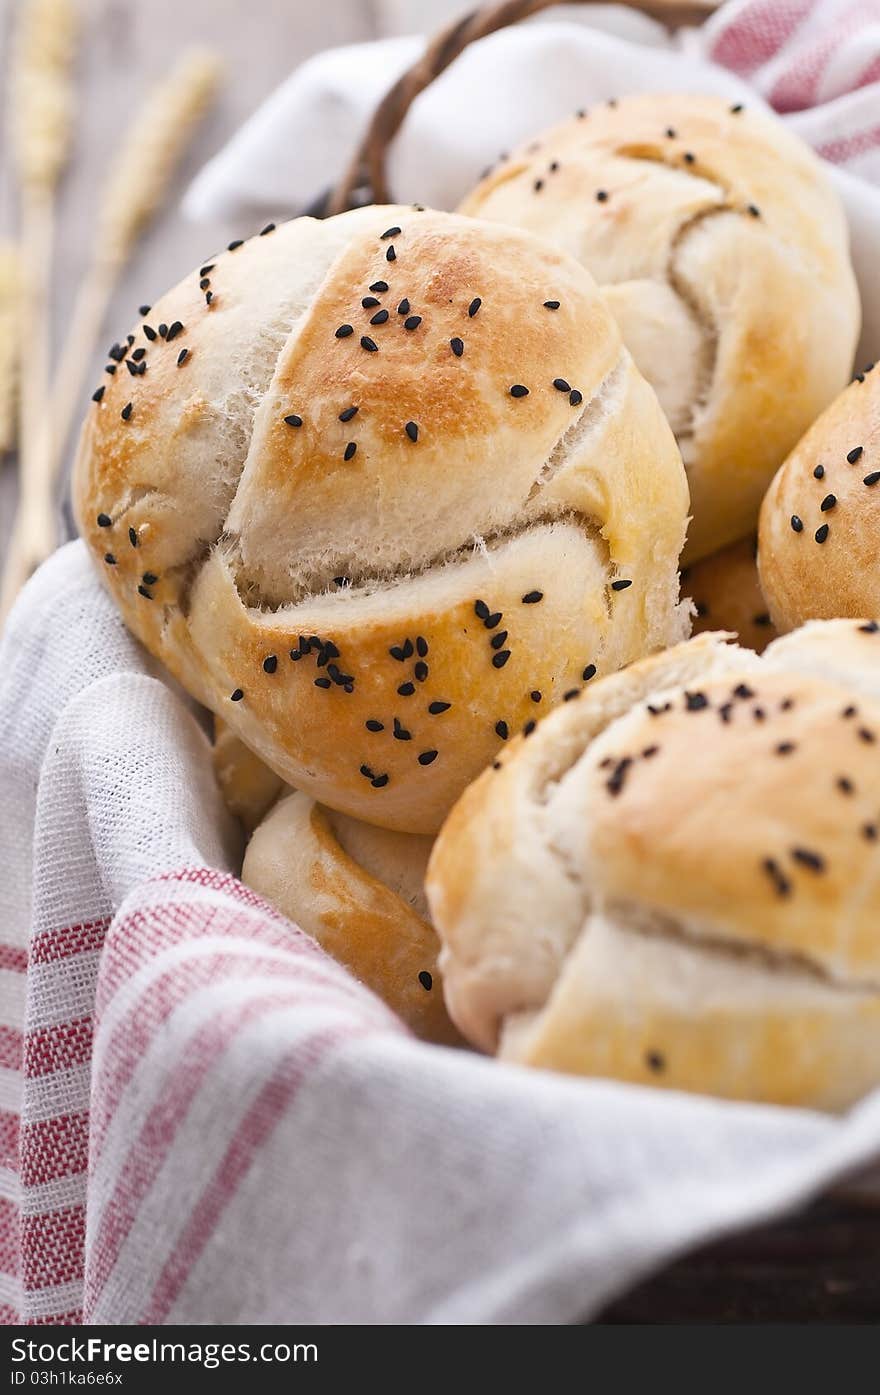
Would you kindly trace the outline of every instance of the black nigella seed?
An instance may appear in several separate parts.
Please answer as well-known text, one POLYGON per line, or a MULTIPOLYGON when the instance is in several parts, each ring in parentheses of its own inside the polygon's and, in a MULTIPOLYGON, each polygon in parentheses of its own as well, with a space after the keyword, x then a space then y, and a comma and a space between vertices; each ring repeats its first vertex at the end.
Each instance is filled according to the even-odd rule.
POLYGON ((492 655, 492 665, 498 669, 503 668, 510 656, 510 650, 502 650, 492 655))
POLYGON ((354 456, 357 450, 357 443, 352 441, 347 443, 343 455, 344 462, 350 461, 354 456))
POLYGON ((437 700, 430 703, 428 707, 428 712, 432 715, 438 715, 446 711, 451 707, 451 703, 444 701, 437 700))
POLYGON ((599 189, 596 193, 595 197, 597 202, 604 202, 608 200, 609 196, 607 191, 603 189, 599 189))
POLYGON ((566 691, 563 695, 563 701, 566 702, 570 701, 579 696, 581 690, 578 688, 574 688, 566 691))
POLYGON ((339 414, 338 420, 341 422, 346 423, 354 418, 359 409, 357 406, 351 406, 339 414))
POLYGON ((302 652, 297 648, 289 650, 289 656, 292 662, 299 662, 303 656, 302 652))
POLYGON ((783 873, 776 861, 771 858, 765 858, 762 863, 762 870, 772 879, 777 894, 783 897, 788 896, 792 889, 790 881, 783 873))
POLYGON ((115 375, 118 367, 114 364, 109 364, 104 367, 104 372, 110 375, 115 375))
POLYGON ((469 303, 468 312, 469 317, 473 318, 477 313, 481 307, 482 301, 480 297, 476 297, 469 303))
POLYGON ((825 870, 825 860, 821 855, 811 850, 799 847, 796 847, 791 850, 791 857, 801 865, 819 874, 825 870))
POLYGON ((672 139, 676 137, 676 130, 671 127, 667 127, 665 131, 666 137, 672 139))
POLYGON ((508 725, 503 719, 496 722, 494 730, 501 740, 507 740, 509 735, 509 730, 508 725))
POLYGON ((302 417, 296 414, 291 414, 284 417, 284 421, 289 427, 298 428, 302 426, 303 422, 302 417))
POLYGON ((821 479, 825 476, 825 466, 820 464, 814 468, 813 473, 814 478, 821 479))
POLYGON ((362 764, 360 767, 360 773, 366 778, 372 780, 374 777, 374 773, 368 765, 362 764))
POLYGON ((128 534, 131 546, 135 548, 138 546, 138 535, 134 527, 129 527, 128 534))
POLYGON ((645 1063, 652 1072, 659 1073, 665 1070, 666 1064, 665 1058, 661 1052, 654 1050, 645 1053, 645 1063))
POLYGON ((740 114, 744 109, 744 103, 736 103, 731 105, 729 111, 730 109, 731 114, 740 114))
POLYGON ((397 310, 398 315, 408 315, 410 311, 410 302, 408 298, 404 298, 398 303, 397 310))
POLYGON ((347 338, 353 334, 353 327, 349 324, 344 324, 339 326, 335 332, 335 338, 347 338))
POLYGON ((486 629, 494 629, 500 622, 502 618, 502 612, 498 611, 487 615, 483 622, 486 629))
POLYGON ((704 709, 709 706, 709 700, 703 692, 685 692, 685 706, 687 711, 696 711, 704 709))
POLYGON ((775 748, 775 754, 783 756, 791 754, 796 748, 795 742, 779 742, 775 748))
POLYGON ((138 593, 144 598, 152 600, 153 598, 151 593, 143 584, 139 584, 137 588, 138 593))
POLYGON ((582 673, 582 678, 584 681, 588 681, 594 677, 597 671, 596 665, 591 663, 585 667, 582 673))
POLYGON ((747 211, 752 217, 757 218, 761 217, 760 210, 757 205, 750 203, 747 207, 747 211))
POLYGON ((106 564, 111 566, 116 565, 116 559, 113 554, 108 552, 104 556, 104 560, 106 564))
POLYGON ((579 389, 573 389, 569 396, 570 405, 575 406, 580 405, 583 399, 583 395, 579 389))
POLYGON ((544 308, 551 310, 557 310, 560 306, 560 302, 557 300, 548 300, 543 303, 544 308))
POLYGON ((870 487, 876 484, 880 481, 880 471, 874 471, 865 476, 863 480, 863 484, 870 487))
POLYGON ((227 244, 227 250, 231 252, 235 250, 240 247, 243 243, 244 239, 236 239, 227 244))
POLYGON ((553 385, 556 390, 567 393, 571 391, 570 384, 563 378, 558 377, 553 380, 553 385))
POLYGON ((418 979, 421 985, 426 991, 430 991, 432 989, 433 981, 431 973, 425 970, 419 972, 418 979))
POLYGON ((802 532, 804 525, 802 520, 798 515, 793 514, 790 520, 791 529, 797 533, 802 532))
POLYGON ((850 450, 847 454, 846 458, 848 462, 852 464, 857 462, 863 453, 863 446, 857 446, 850 450))
POLYGON ((878 829, 876 825, 868 823, 862 826, 862 834, 865 839, 872 842, 877 840, 878 836, 878 829))
POLYGON ((378 311, 371 317, 370 322, 371 325, 380 325, 385 323, 389 317, 389 313, 386 308, 378 311))
POLYGON ((366 729, 372 732, 380 732, 384 730, 384 725, 382 722, 375 719, 368 719, 365 723, 366 729))
POLYGON ((125 357, 126 351, 124 347, 118 343, 114 343, 108 351, 108 357, 118 363, 122 361, 125 357))
POLYGON ((214 293, 210 290, 206 292, 205 297, 206 304, 209 306, 212 304, 214 297, 214 293))
POLYGON ((816 531, 814 535, 815 541, 820 544, 824 543, 827 539, 829 534, 829 524, 822 524, 816 531))
POLYGON ((273 654, 266 657, 263 661, 263 669, 268 674, 272 674, 276 672, 278 663, 277 656, 273 654))
POLYGON ((539 178, 534 181, 533 187, 535 192, 539 192, 544 186, 544 181, 539 178))
POLYGON ((182 366, 188 357, 190 352, 188 348, 183 348, 178 355, 177 362, 177 367, 182 366))
POLYGON ((417 442, 419 431, 418 425, 412 421, 408 421, 405 426, 405 433, 412 442, 417 442))
POLYGON ((477 600, 474 604, 474 609, 477 617, 484 621, 486 620, 490 613, 488 605, 483 600, 477 600))
POLYGON ((512 397, 517 398, 522 398, 529 395, 529 389, 525 386, 521 384, 515 384, 510 387, 509 392, 512 397))
POLYGON ((542 693, 538 690, 531 690, 529 695, 532 702, 536 704, 542 702, 542 693))
POLYGON ((139 371, 137 363, 130 359, 126 359, 125 365, 131 376, 137 376, 139 371))
POLYGON ((400 226, 394 226, 385 230, 380 236, 380 240, 386 240, 400 234, 402 230, 400 226))
POLYGON ((314 686, 326 690, 332 687, 332 680, 328 677, 322 676, 314 679, 314 686))
POLYGON ((498 632, 492 636, 490 643, 493 649, 498 649, 502 647, 508 636, 508 631, 504 630, 498 632))
POLYGON ((155 584, 158 580, 158 575, 148 571, 143 574, 141 579, 144 585, 150 586, 155 584))
POLYGON ((858 728, 858 737, 867 744, 875 744, 876 738, 873 732, 866 728, 858 728))
POLYGON ((153 327, 145 323, 142 327, 145 337, 151 342, 155 341, 157 337, 157 332, 153 327))
POLYGON ((423 682, 427 679, 429 671, 427 663, 423 660, 418 660, 414 666, 414 673, 417 680, 423 682))
POLYGON ((411 732, 403 727, 399 720, 395 717, 393 721, 393 735, 396 740, 408 741, 411 739, 411 732))
POLYGON ((409 315, 404 322, 404 328, 408 331, 413 331, 422 323, 422 317, 417 315, 409 315))
POLYGON ((97 515, 97 522, 98 526, 103 528, 111 526, 112 520, 107 514, 102 512, 97 515))
POLYGON ((275 222, 270 222, 261 229, 259 234, 261 237, 267 235, 275 230, 276 226, 275 222))
POLYGON ((184 325, 179 321, 175 321, 169 326, 166 337, 166 341, 169 342, 173 340, 177 335, 183 331, 184 325))
POLYGON ((524 604, 535 604, 540 602, 543 598, 543 592, 539 590, 533 590, 526 593, 522 596, 521 601, 524 604))
POLYGON ((536 724, 535 720, 531 719, 523 725, 522 733, 524 737, 528 737, 536 728, 536 724))
POLYGON ((230 694, 230 700, 233 702, 240 702, 245 694, 241 688, 237 688, 230 694))
POLYGON ((694 164, 696 156, 691 152, 684 152, 684 159, 685 163, 690 164, 694 164))
POLYGON ((628 588, 632 585, 631 579, 619 579, 611 582, 611 589, 617 592, 622 591, 628 588))
POLYGON ((396 259, 396 252, 393 244, 388 246, 386 253, 386 260, 393 263, 396 259))
POLYGON ((453 353, 457 357, 461 357, 464 351, 464 344, 460 337, 455 337, 450 340, 450 347, 453 353))
POLYGON ((215 269, 216 264, 212 263, 211 264, 207 264, 201 267, 199 271, 199 276, 204 276, 208 274, 215 269))
POLYGON ((833 494, 828 494, 822 501, 820 507, 820 511, 825 512, 829 511, 834 508, 837 502, 836 496, 833 494))
POLYGON ((389 653, 396 661, 403 662, 408 656, 404 647, 399 645, 390 646, 389 653))
POLYGON ((387 292, 389 288, 388 283, 383 280, 378 280, 370 285, 369 290, 376 293, 383 293, 387 292))
POLYGON ((377 343, 368 336, 362 336, 360 340, 361 347, 366 351, 372 353, 377 352, 378 348, 377 343))
POLYGON ((94 402, 99 403, 104 395, 105 390, 105 386, 103 385, 96 389, 92 396, 91 400, 94 402))
POLYGON ((141 361, 146 356, 146 349, 140 347, 132 352, 131 359, 136 363, 141 361))
POLYGON ((418 636, 416 640, 416 651, 420 658, 424 658, 428 655, 428 643, 422 636, 418 636))
POLYGON ((139 315, 143 318, 149 313, 151 309, 151 305, 142 305, 138 307, 138 311, 139 315))
POLYGON ((415 687, 412 682, 406 681, 397 688, 398 695, 403 696, 410 696, 415 692, 415 687))
POLYGON ((129 420, 133 411, 133 402, 128 402, 121 411, 121 418, 125 421, 129 420))
POLYGON ((421 752, 418 757, 419 765, 426 766, 432 763, 437 757, 438 751, 435 749, 421 752))
POLYGON ((857 627, 859 632, 872 634, 880 632, 880 624, 875 620, 871 620, 863 624, 862 624, 857 627))
POLYGON ((389 777, 387 773, 384 773, 375 777, 371 781, 371 786, 374 788, 381 788, 386 787, 389 781, 389 777))
POLYGON ((378 307, 381 302, 374 296, 367 296, 362 299, 361 304, 364 309, 378 307))

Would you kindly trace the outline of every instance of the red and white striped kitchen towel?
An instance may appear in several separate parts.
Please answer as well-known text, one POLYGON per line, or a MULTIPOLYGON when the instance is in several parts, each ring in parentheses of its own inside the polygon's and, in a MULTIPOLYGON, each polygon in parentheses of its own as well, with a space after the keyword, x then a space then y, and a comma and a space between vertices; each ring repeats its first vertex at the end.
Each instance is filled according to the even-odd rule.
MULTIPOLYGON (((7 626, 0 657, 0 1311, 5 1322, 563 1322, 585 1317, 648 1270, 702 1239, 792 1206, 880 1153, 880 1091, 842 1120, 529 1072, 420 1043, 304 935, 237 883, 238 836, 217 798, 199 714, 126 633, 79 543, 63 548, 29 584, 7 626)), ((798 7, 753 1, 713 20, 712 44, 741 26, 738 64, 764 86, 774 81, 768 16, 798 7)), ((853 79, 872 72, 857 25, 846 42, 853 79)), ((839 64, 812 58, 815 90, 833 94, 839 64)), ((806 40, 819 14, 857 10, 826 0, 796 21, 806 40)))

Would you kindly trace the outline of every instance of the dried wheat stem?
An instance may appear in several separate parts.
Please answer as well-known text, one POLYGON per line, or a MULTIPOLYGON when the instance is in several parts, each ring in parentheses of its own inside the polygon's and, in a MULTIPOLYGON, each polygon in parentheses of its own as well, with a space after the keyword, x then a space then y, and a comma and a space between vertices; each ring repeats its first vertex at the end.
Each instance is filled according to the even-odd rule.
POLYGON ((18 251, 13 242, 0 243, 0 456, 14 448, 17 436, 16 417, 19 369, 19 353, 21 270, 18 251))
POLYGON ((79 292, 60 359, 53 390, 54 435, 53 466, 57 467, 79 406, 85 367, 91 358, 117 279, 141 231, 164 203, 173 173, 189 144, 194 129, 214 98, 222 69, 218 59, 210 51, 192 50, 184 55, 170 75, 151 94, 128 132, 110 175, 101 203, 93 260, 79 292))

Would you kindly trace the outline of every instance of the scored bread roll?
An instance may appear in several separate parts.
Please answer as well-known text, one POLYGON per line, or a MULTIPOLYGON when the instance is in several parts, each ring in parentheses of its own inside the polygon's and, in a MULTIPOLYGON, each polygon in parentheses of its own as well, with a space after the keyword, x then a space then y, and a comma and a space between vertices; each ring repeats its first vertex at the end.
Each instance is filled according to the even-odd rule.
POLYGON ((281 779, 240 740, 220 718, 215 717, 212 759, 216 780, 227 808, 242 824, 246 832, 250 833, 263 818, 285 788, 281 779))
POLYGON ((817 622, 774 642, 761 657, 708 633, 611 676, 547 718, 529 739, 520 739, 462 796, 436 840, 426 883, 432 918, 444 946, 440 958, 451 1017, 480 1046, 522 1063, 732 1097, 834 1109, 847 1107, 880 1079, 880 625, 872 621, 817 622))
POLYGON ((413 208, 368 208, 319 222, 303 217, 212 258, 161 300, 114 355, 119 368, 98 391, 82 433, 74 483, 78 524, 129 627, 287 783, 357 817, 404 831, 432 833, 465 785, 490 759, 505 736, 533 718, 537 692, 544 711, 580 682, 682 637, 688 620, 678 601, 677 561, 689 508, 679 452, 655 396, 637 371, 592 280, 575 261, 519 231, 413 208))
POLYGON ((420 1038, 439 1043, 460 1044, 461 1038, 447 1016, 437 964, 438 942, 429 920, 423 885, 431 839, 382 829, 318 806, 305 793, 293 792, 283 797, 252 835, 245 856, 241 879, 307 932, 391 1007, 420 1038))
POLYGON ((757 539, 751 537, 732 544, 681 571, 682 594, 693 602, 695 609, 691 633, 702 633, 710 630, 732 632, 743 646, 761 653, 776 635, 761 588, 756 561, 757 539))
POLYGON ((772 117, 710 96, 649 94, 632 97, 584 112, 539 137, 500 163, 463 202, 461 212, 530 229, 579 259, 596 277, 638 366, 655 388, 680 444, 690 482, 693 515, 685 557, 691 562, 754 530, 761 498, 771 475, 808 425, 848 380, 859 329, 859 297, 849 258, 847 227, 839 200, 812 152, 772 117))
POLYGON ((763 590, 775 625, 783 633, 813 618, 880 616, 880 369, 870 365, 839 395, 807 432, 777 473, 765 497, 760 515, 758 560, 763 590))

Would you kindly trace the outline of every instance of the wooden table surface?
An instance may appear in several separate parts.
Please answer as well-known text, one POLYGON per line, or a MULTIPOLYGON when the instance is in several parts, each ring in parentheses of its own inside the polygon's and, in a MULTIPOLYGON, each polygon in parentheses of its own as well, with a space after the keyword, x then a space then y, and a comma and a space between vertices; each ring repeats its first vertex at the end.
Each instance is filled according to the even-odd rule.
MULTIPOLYGON (((174 194, 137 249, 116 296, 85 384, 99 382, 108 344, 130 330, 139 303, 150 303, 208 254, 240 231, 223 224, 189 224, 177 212, 177 199, 193 175, 284 77, 306 58, 324 47, 367 39, 396 26, 401 18, 394 0, 250 0, 150 0, 144 5, 126 0, 79 0, 83 24, 77 69, 79 101, 72 158, 60 192, 58 245, 52 315, 56 347, 87 262, 94 225, 93 210, 103 184, 108 159, 150 87, 170 69, 184 48, 196 44, 214 47, 227 66, 220 98, 201 127, 175 183, 174 194)), ((15 208, 7 143, 0 139, 0 236, 8 236, 15 227, 15 208)), ((0 463, 0 558, 10 531, 15 494, 14 458, 0 463)), ((0 61, 5 70, 16 0, 0 0, 0 61)), ((296 185, 295 155, 291 156, 290 179, 296 185)))

